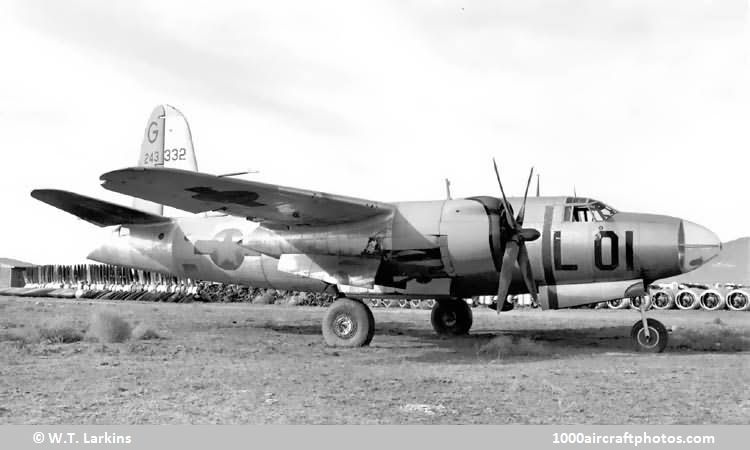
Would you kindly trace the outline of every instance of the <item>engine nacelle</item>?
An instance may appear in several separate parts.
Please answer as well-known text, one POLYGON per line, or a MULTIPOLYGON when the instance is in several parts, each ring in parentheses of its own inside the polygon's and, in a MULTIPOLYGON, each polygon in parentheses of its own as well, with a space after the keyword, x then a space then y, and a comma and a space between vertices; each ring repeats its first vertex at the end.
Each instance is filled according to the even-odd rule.
POLYGON ((690 289, 681 289, 675 296, 675 304, 679 309, 684 310, 689 310, 701 308, 700 307, 699 295, 694 291, 690 289))
POLYGON ((728 308, 734 311, 745 311, 750 309, 750 294, 747 290, 741 289, 737 289, 728 293, 726 297, 726 304, 728 308))
POLYGON ((699 300, 701 308, 711 311, 719 310, 724 308, 726 304, 724 296, 718 291, 714 289, 709 289, 702 293, 699 300))
POLYGON ((642 302, 645 306, 645 310, 649 310, 652 306, 651 296, 645 295, 643 296, 637 296, 630 299, 630 309, 640 310, 642 302))
POLYGON ((654 309, 665 310, 672 309, 675 304, 675 300, 673 295, 671 291, 664 289, 660 289, 651 292, 651 302, 654 309))

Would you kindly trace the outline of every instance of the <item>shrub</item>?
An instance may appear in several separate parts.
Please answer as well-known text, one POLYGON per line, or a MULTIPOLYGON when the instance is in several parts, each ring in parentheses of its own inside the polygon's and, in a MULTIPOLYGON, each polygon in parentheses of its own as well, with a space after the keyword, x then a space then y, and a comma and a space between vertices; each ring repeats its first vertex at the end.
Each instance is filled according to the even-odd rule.
POLYGON ((37 329, 37 333, 40 341, 48 343, 71 343, 81 341, 83 338, 83 334, 70 323, 62 320, 55 320, 39 325, 37 329))
POLYGON ((129 323, 115 313, 110 311, 101 311, 93 313, 87 334, 100 342, 113 343, 119 343, 124 342, 131 337, 131 327, 129 323))
POLYGON ((132 333, 132 338, 136 340, 152 340, 161 339, 161 337, 156 331, 145 324, 143 323, 137 325, 134 329, 132 333))
POLYGON ((253 298, 252 303, 255 304, 268 304, 273 303, 274 298, 274 294, 272 290, 267 290, 261 293, 260 293, 253 298))

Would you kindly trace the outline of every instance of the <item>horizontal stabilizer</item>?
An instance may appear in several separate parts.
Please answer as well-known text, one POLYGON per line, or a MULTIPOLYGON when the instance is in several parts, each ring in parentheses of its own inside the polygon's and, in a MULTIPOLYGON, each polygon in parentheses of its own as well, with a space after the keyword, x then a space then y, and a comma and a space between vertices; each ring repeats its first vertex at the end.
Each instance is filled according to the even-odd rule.
POLYGON ((32 197, 76 216, 100 227, 125 224, 147 224, 169 222, 169 218, 148 213, 127 207, 62 190, 46 189, 38 189, 31 192, 32 197))

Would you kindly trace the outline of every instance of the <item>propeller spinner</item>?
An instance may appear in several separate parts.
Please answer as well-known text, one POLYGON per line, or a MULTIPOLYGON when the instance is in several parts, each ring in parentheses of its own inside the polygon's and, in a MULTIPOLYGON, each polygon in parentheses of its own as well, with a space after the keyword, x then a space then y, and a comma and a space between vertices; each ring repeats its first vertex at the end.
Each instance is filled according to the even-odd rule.
POLYGON ((497 298, 497 313, 501 311, 503 303, 507 297, 509 287, 512 280, 513 267, 517 262, 524 282, 534 300, 537 301, 537 288, 525 244, 539 238, 540 234, 538 230, 531 228, 523 228, 526 202, 529 188, 533 174, 533 166, 531 169, 527 183, 522 205, 518 215, 514 218, 505 194, 495 159, 493 157, 493 164, 497 180, 502 196, 502 200, 508 225, 511 227, 512 233, 505 246, 499 278, 497 298))

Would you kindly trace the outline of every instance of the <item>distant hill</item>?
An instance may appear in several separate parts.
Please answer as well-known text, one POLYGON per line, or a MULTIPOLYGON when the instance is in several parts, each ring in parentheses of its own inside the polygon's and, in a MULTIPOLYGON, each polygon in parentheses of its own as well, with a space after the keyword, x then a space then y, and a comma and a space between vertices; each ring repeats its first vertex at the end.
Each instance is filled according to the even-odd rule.
POLYGON ((750 285, 750 237, 745 237, 730 242, 724 243, 721 253, 715 258, 699 268, 691 272, 659 281, 659 283, 669 283, 673 282, 682 283, 696 283, 703 284, 726 283, 732 283, 750 285))
POLYGON ((10 258, 0 258, 0 266, 23 267, 33 266, 36 264, 29 263, 14 259, 10 258))

